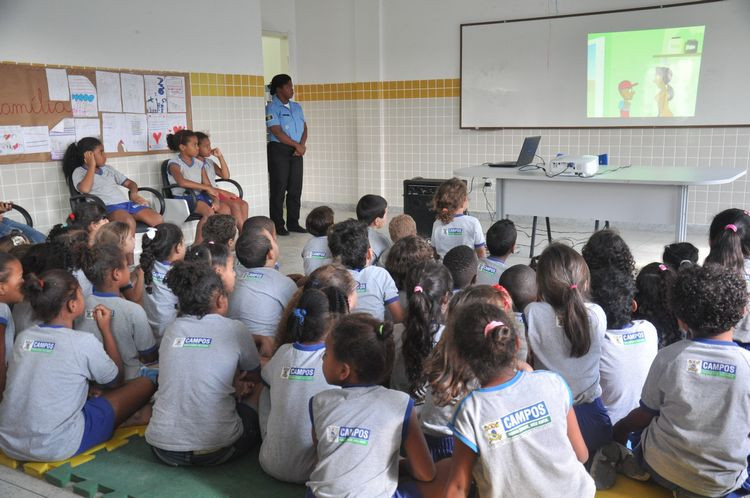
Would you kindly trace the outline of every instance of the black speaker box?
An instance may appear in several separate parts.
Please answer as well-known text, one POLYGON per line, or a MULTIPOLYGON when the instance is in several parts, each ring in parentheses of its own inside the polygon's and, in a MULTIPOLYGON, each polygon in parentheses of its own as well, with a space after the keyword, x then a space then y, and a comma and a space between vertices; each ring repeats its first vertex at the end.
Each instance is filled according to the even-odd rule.
POLYGON ((435 213, 433 209, 433 198, 440 184, 444 182, 444 179, 428 179, 417 177, 416 178, 404 180, 404 213, 410 215, 415 221, 419 235, 428 238, 431 236, 432 228, 435 218, 435 213))

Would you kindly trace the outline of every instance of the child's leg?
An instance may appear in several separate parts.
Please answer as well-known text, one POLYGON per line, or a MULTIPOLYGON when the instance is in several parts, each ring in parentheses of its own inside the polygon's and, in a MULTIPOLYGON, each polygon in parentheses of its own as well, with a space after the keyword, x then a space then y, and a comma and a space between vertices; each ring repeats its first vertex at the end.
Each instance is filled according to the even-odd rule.
MULTIPOLYGON (((436 463, 436 478, 429 482, 413 481, 406 481, 402 484, 400 481, 397 493, 404 488, 407 492, 410 487, 416 487, 420 495, 425 498, 436 497, 444 497, 446 485, 450 476, 451 458, 443 459, 436 463)), ((410 497, 412 493, 403 493, 410 497)))
POLYGON ((123 222, 128 224, 130 228, 131 232, 135 233, 136 222, 135 218, 124 209, 118 209, 109 213, 108 212, 108 217, 111 222, 123 222))
POLYGON ((240 199, 233 200, 226 201, 224 202, 229 206, 231 214, 235 219, 237 224, 238 230, 241 230, 242 226, 248 215, 248 206, 246 202, 240 199))
POLYGON ((151 227, 161 224, 163 220, 162 216, 154 210, 150 208, 140 210, 134 214, 135 219, 144 223, 151 227))
POLYGON ((196 234, 194 243, 199 245, 202 241, 202 235, 201 231, 203 226, 208 218, 214 214, 213 208, 206 203, 202 201, 198 201, 194 210, 194 213, 200 214, 201 218, 198 223, 196 230, 196 234))
POLYGON ((152 381, 145 377, 140 377, 130 381, 118 388, 105 392, 100 396, 109 402, 114 412, 114 426, 116 427, 120 425, 134 413, 146 404, 154 393, 156 388, 152 381))
POLYGON ((595 455, 598 449, 612 441, 612 427, 611 422, 604 406, 600 398, 589 403, 585 403, 574 406, 575 413, 578 420, 579 426, 589 454, 589 459, 586 464, 588 469, 591 465, 593 456, 595 455))

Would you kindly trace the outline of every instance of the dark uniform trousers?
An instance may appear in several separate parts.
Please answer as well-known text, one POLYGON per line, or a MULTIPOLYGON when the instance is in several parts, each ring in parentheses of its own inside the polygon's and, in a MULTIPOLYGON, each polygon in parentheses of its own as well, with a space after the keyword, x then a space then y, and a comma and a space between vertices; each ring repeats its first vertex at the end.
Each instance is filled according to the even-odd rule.
POLYGON ((294 156, 295 149, 288 145, 273 141, 267 143, 267 150, 269 181, 269 204, 270 216, 277 228, 281 228, 285 225, 283 213, 284 201, 286 196, 287 219, 286 228, 299 226, 299 222, 303 175, 303 156, 294 156))

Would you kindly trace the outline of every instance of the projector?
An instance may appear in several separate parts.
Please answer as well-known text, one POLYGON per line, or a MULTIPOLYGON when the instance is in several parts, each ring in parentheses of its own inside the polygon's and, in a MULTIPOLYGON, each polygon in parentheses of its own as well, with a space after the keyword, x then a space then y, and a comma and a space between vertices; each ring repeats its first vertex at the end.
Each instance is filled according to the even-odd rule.
POLYGON ((549 175, 589 177, 594 175, 598 172, 599 166, 599 160, 598 156, 592 155, 570 156, 565 155, 551 159, 549 175))

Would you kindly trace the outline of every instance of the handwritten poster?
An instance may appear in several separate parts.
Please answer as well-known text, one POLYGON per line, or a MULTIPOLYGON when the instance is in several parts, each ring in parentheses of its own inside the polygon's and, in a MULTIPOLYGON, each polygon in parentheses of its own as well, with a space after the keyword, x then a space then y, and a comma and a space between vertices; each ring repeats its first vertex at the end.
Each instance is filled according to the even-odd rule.
POLYGON ((90 137, 101 138, 100 127, 100 123, 99 119, 85 118, 74 118, 75 128, 75 140, 78 141, 86 137, 90 137))
POLYGON ((49 131, 51 160, 61 160, 68 146, 75 141, 75 122, 73 118, 64 118, 49 131))
POLYGON ((168 112, 173 113, 182 113, 186 112, 185 81, 184 77, 180 76, 167 76, 165 79, 165 83, 167 95, 168 112))
POLYGON ((165 80, 164 76, 144 75, 145 89, 146 111, 149 113, 162 113, 167 112, 167 96, 165 80))
POLYGON ((144 89, 144 79, 142 75, 138 75, 125 73, 120 73, 123 111, 129 113, 143 113, 145 104, 144 89))
POLYGON ((127 152, 144 152, 148 150, 147 129, 147 120, 145 114, 129 114, 124 114, 125 120, 125 147, 127 152))
POLYGON ((187 129, 187 125, 186 114, 176 113, 168 113, 167 116, 167 129, 168 133, 173 134, 183 129, 187 129))
POLYGON ((156 114, 152 113, 147 115, 148 139, 148 150, 167 150, 166 137, 168 133, 167 128, 167 115, 163 113, 156 114))
POLYGON ((24 146, 21 126, 0 126, 0 156, 5 155, 24 154, 24 146))
POLYGON ((98 117, 97 93, 96 89, 92 83, 87 77, 78 75, 68 75, 68 81, 69 85, 72 111, 74 117, 98 117))
POLYGON ((100 112, 122 112, 122 105, 120 87, 120 78, 119 73, 104 71, 96 71, 96 86, 98 94, 98 107, 100 112))
POLYGON ((66 101, 70 100, 70 97, 68 84, 67 71, 64 69, 46 68, 46 75, 48 87, 48 93, 50 101, 66 101))
POLYGON ((147 127, 146 114, 124 114, 102 113, 102 123, 103 141, 106 152, 144 152, 148 150, 147 127))
POLYGON ((41 153, 46 153, 50 152, 50 143, 49 128, 46 126, 31 126, 29 127, 22 127, 22 132, 25 152, 26 154, 41 153))

